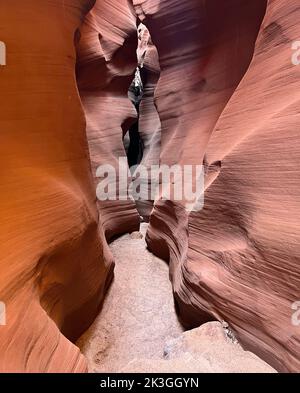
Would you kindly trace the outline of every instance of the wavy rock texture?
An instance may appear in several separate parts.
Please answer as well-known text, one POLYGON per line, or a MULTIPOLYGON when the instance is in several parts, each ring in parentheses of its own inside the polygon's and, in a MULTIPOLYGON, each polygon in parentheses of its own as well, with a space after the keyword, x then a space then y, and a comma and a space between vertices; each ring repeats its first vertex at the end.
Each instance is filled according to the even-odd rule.
MULTIPOLYGON (((183 203, 158 200, 151 215, 147 239, 150 250, 169 261, 174 294, 182 319, 189 328, 214 319, 228 321, 245 348, 251 350, 276 368, 285 371, 300 371, 300 328, 292 325, 292 303, 300 299, 299 252, 300 237, 299 156, 299 104, 300 86, 299 69, 291 63, 291 43, 300 39, 299 19, 300 11, 297 0, 226 0, 96 0, 71 0, 57 1, 12 0, 0 3, 0 39, 7 45, 7 66, 0 67, 0 119, 0 158, 2 162, 0 189, 1 226, 0 299, 7 305, 7 326, 0 326, 0 371, 77 372, 86 370, 86 361, 72 343, 89 325, 97 313, 112 275, 113 262, 105 240, 122 233, 137 230, 140 218, 132 200, 104 202, 95 202, 96 169, 102 164, 117 165, 118 157, 126 157, 122 139, 138 114, 126 96, 137 64, 136 13, 147 26, 152 38, 145 57, 146 91, 140 110, 139 129, 145 148, 142 164, 205 164, 205 206, 201 212, 188 214, 183 203), (75 44, 78 50, 77 79, 84 109, 83 113, 75 78, 75 44), (84 111, 87 123, 87 136, 85 130, 84 111), (82 27, 83 18, 89 12, 82 27)), ((146 216, 152 207, 150 202, 144 211, 146 216)))
MULTIPOLYGON (((78 84, 87 120, 87 134, 94 178, 96 186, 102 180, 96 176, 97 168, 101 165, 111 165, 118 170, 118 159, 126 156, 123 141, 123 137, 137 117, 136 110, 128 98, 128 90, 133 78, 137 63, 136 51, 138 43, 135 11, 127 0, 116 1, 106 0, 98 0, 86 19, 80 31, 81 38, 78 47, 78 57, 77 74, 78 84)), ((98 202, 102 222, 107 239, 119 234, 136 230, 139 226, 139 218, 133 201, 129 199, 124 201, 106 201, 98 202)), ((127 194, 127 186, 125 190, 127 194)))
POLYGON ((0 233, 1 260, 0 265, 0 299, 7 305, 7 326, 0 326, 0 372, 77 372, 86 370, 86 362, 76 346, 66 338, 75 339, 87 328, 97 313, 108 281, 111 276, 112 258, 105 242, 103 232, 99 223, 90 168, 85 131, 85 123, 75 79, 75 60, 74 35, 94 1, 86 0, 44 1, 26 0, 0 1, 0 36, 7 46, 7 66, 0 68, 0 126, 1 130, 0 143, 1 174, 0 193, 1 222, 0 233))
POLYGON ((149 29, 159 54, 161 75, 155 94, 155 99, 162 125, 161 162, 187 164, 204 162, 206 171, 205 207, 202 211, 188 216, 184 207, 173 202, 158 201, 151 216, 147 240, 150 248, 156 254, 169 260, 175 296, 183 319, 188 326, 196 326, 211 319, 227 320, 233 328, 244 346, 259 355, 279 370, 300 371, 299 329, 291 324, 291 304, 300 298, 299 265, 300 222, 299 173, 296 167, 300 155, 299 140, 299 102, 300 88, 299 69, 291 64, 291 43, 300 37, 298 22, 300 11, 297 0, 270 0, 260 31, 266 5, 264 1, 216 0, 204 1, 188 0, 184 2, 177 0, 166 1, 134 0, 137 12, 149 29))
MULTIPOLYGON (((138 51, 138 60, 142 67, 141 71, 144 87, 143 99, 142 100, 139 107, 139 132, 143 145, 143 157, 141 163, 149 171, 152 165, 159 165, 160 157, 161 125, 160 119, 154 101, 154 94, 160 75, 160 68, 157 50, 149 36, 148 30, 145 30, 143 36, 147 37, 145 45, 145 40, 141 39, 138 51)), ((148 221, 151 212, 153 207, 153 200, 151 200, 151 187, 149 187, 148 178, 146 178, 143 182, 145 195, 143 200, 137 200, 136 203, 138 211, 143 218, 148 221)))

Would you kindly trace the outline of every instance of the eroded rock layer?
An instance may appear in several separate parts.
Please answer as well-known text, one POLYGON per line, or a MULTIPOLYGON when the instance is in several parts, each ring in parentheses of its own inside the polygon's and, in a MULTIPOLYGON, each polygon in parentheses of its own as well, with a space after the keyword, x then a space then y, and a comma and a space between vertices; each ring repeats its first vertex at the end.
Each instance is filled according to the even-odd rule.
MULTIPOLYGON (((137 64, 136 50, 138 43, 136 20, 136 16, 133 8, 127 0, 116 1, 106 0, 98 0, 93 8, 86 18, 85 22, 80 31, 81 38, 78 47, 77 79, 87 121, 87 133, 93 174, 96 187, 104 177, 97 177, 97 168, 101 165, 110 165, 115 168, 118 175, 119 157, 127 158, 123 143, 123 137, 137 117, 136 110, 128 98, 128 90, 133 78, 137 64)), ((137 230, 139 225, 139 219, 134 202, 130 199, 122 201, 118 200, 98 201, 99 208, 105 233, 108 239, 118 234, 137 230)), ((128 187, 124 185, 120 192, 127 192, 128 187)))
MULTIPOLYGON (((151 215, 147 241, 151 251, 170 262, 170 274, 176 301, 181 318, 188 327, 194 327, 211 320, 226 320, 243 345, 282 371, 300 371, 300 328, 292 323, 292 304, 300 299, 299 252, 300 237, 299 156, 299 116, 300 86, 299 67, 292 64, 292 42, 300 39, 298 0, 184 0, 71 0, 57 1, 12 0, 0 3, 0 38, 7 46, 7 66, 0 66, 0 158, 2 165, 0 188, 1 228, 0 299, 6 306, 6 326, 0 326, 0 371, 74 372, 86 370, 86 361, 72 343, 91 322, 99 310, 107 286, 111 279, 113 263, 105 238, 138 229, 139 217, 133 200, 96 202, 95 189, 101 179, 97 175, 97 168, 103 164, 117 168, 119 157, 126 157, 122 139, 138 115, 127 94, 137 65, 137 15, 147 25, 154 43, 149 43, 144 63, 147 76, 144 99, 140 106, 139 132, 144 145, 143 164, 205 164, 205 204, 201 211, 189 214, 181 202, 157 200, 151 215), (76 47, 77 51, 77 80, 83 106, 80 101, 75 77, 76 47)), ((150 201, 140 207, 147 217, 153 207, 150 201)))
POLYGON ((141 24, 142 27, 140 27, 142 36, 138 50, 138 58, 141 69, 141 73, 143 82, 143 96, 139 108, 139 123, 138 127, 140 137, 143 143, 143 157, 141 163, 148 171, 148 176, 143 179, 143 171, 140 174, 142 181, 143 193, 142 198, 136 201, 137 208, 141 216, 148 222, 153 206, 153 196, 151 196, 151 184, 148 180, 151 174, 151 166, 159 165, 160 161, 161 123, 155 104, 154 99, 155 90, 160 76, 160 68, 157 50, 152 41, 147 29, 141 24))
POLYGON ((79 349, 66 338, 75 339, 88 327, 97 313, 107 284, 111 276, 112 258, 105 242, 96 207, 85 132, 85 123, 75 79, 75 59, 74 36, 84 17, 94 3, 88 0, 42 1, 28 0, 22 1, 0 1, 0 36, 7 48, 7 65, 0 68, 0 130, 0 153, 1 167, 0 200, 1 218, 0 237, 1 258, 0 267, 0 301, 6 304, 6 326, 0 326, 0 372, 76 372, 86 370, 86 362, 79 349))
POLYGON ((300 12, 297 0, 269 0, 267 6, 265 1, 246 1, 234 0, 224 1, 134 0, 137 12, 149 29, 158 51, 162 72, 155 94, 155 99, 162 125, 161 163, 199 164, 204 162, 206 175, 205 205, 202 211, 188 215, 181 203, 158 201, 152 214, 147 239, 150 250, 169 260, 174 291, 182 319, 191 327, 213 319, 228 321, 245 347, 250 349, 280 370, 300 371, 300 329, 292 324, 292 304, 300 298, 299 266, 300 223, 299 172, 296 167, 300 157, 299 132, 299 113, 300 86, 299 69, 291 63, 291 44, 300 38, 299 20, 300 12))

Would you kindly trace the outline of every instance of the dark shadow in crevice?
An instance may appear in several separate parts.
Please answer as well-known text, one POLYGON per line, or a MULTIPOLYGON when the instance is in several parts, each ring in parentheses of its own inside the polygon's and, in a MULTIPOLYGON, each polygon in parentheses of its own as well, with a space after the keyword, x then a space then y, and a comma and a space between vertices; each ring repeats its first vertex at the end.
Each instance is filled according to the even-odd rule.
POLYGON ((144 89, 144 85, 146 81, 146 71, 138 66, 135 73, 135 76, 130 86, 128 93, 129 98, 134 106, 136 110, 137 114, 137 118, 135 122, 130 126, 127 132, 124 137, 124 146, 126 151, 128 162, 129 169, 130 168, 140 164, 142 160, 143 156, 144 145, 139 133, 139 112, 140 104, 142 100, 144 89))

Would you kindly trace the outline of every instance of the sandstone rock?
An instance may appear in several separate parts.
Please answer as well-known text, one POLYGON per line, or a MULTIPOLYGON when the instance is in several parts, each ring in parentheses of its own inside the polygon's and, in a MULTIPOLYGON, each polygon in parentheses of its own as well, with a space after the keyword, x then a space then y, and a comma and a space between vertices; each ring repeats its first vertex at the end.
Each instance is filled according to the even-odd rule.
MULTIPOLYGON (((133 9, 127 0, 97 0, 93 8, 85 19, 84 23, 80 30, 81 39, 78 45, 77 80, 87 122, 87 135, 93 175, 96 187, 102 179, 96 177, 97 168, 101 165, 110 165, 115 167, 118 175, 118 161, 120 157, 126 158, 123 142, 123 137, 137 117, 136 110, 128 98, 128 89, 133 79, 137 63, 136 49, 138 40, 137 36, 136 17, 133 9)), ((136 210, 134 202, 129 198, 124 201, 97 201, 105 233, 107 240, 119 234, 139 229, 139 216, 136 210)))
POLYGON ((0 68, 0 129, 0 156, 1 164, 0 201, 1 216, 0 237, 0 300, 6 304, 6 326, 0 326, 0 372, 81 372, 86 370, 86 362, 78 348, 69 341, 78 337, 90 324, 98 312, 107 284, 111 278, 112 258, 105 241, 96 208, 85 133, 85 123, 74 75, 75 61, 74 35, 94 1, 87 0, 43 1, 0 1, 1 38, 7 45, 7 65, 0 68))
MULTIPOLYGON (((143 67, 141 70, 144 82, 144 94, 139 109, 139 132, 141 139, 143 142, 143 156, 141 164, 150 171, 152 165, 159 165, 160 155, 161 131, 161 124, 154 100, 154 94, 160 75, 160 68, 157 50, 152 41, 149 37, 146 45, 143 40, 140 45, 144 50, 139 48, 140 52, 144 54, 143 63, 143 67)), ((151 200, 151 184, 141 176, 143 180, 144 194, 143 200, 137 200, 136 205, 139 212, 143 217, 145 221, 149 221, 149 217, 153 207, 153 200, 151 200)), ((144 37, 147 33, 149 31, 144 29, 144 37)))
POLYGON ((228 371, 271 370, 252 355, 243 351, 236 340, 280 371, 300 371, 299 327, 292 325, 292 303, 300 299, 299 258, 300 230, 299 163, 299 101, 300 87, 299 68, 292 63, 292 43, 300 39, 299 19, 300 11, 297 0, 226 0, 131 0, 53 0, 45 2, 15 0, 0 3, 1 38, 7 49, 6 65, 0 67, 1 115, 0 158, 3 167, 0 186, 1 229, 0 302, 5 302, 7 326, 0 326, 0 371, 76 372, 86 370, 86 361, 72 343, 91 322, 97 313, 112 275, 113 261, 105 239, 125 232, 134 233, 139 229, 139 214, 151 220, 146 240, 150 251, 169 261, 171 281, 181 319, 189 329, 213 320, 227 321, 222 330, 216 322, 189 332, 167 345, 168 360, 138 360, 127 366, 126 370, 169 371, 228 371), (202 211, 188 214, 185 203, 159 199, 136 205, 130 198, 124 201, 96 202, 95 189, 99 181, 95 172, 102 163, 117 167, 118 157, 126 157, 122 139, 138 115, 127 95, 138 62, 144 69, 146 78, 144 99, 140 106, 139 130, 144 146, 143 164, 149 168, 151 164, 205 164, 205 204, 202 211), (137 14, 150 31, 151 41, 144 28, 137 58, 137 14), (74 75, 77 48, 77 87, 74 75), (212 334, 217 337, 215 345, 211 341, 212 334))
POLYGON ((198 373, 273 373, 277 372, 252 353, 243 350, 241 347, 228 342, 224 334, 221 323, 216 322, 212 322, 203 325, 199 328, 185 332, 180 336, 167 342, 164 351, 164 360, 160 359, 136 359, 129 363, 121 372, 163 373, 181 373, 185 372, 198 373))
POLYGON ((291 324, 291 304, 300 298, 298 269, 300 236, 299 225, 300 202, 298 188, 300 178, 295 166, 300 156, 298 132, 299 124, 298 110, 300 85, 299 69, 291 63, 291 43, 299 39, 300 31, 296 21, 300 16, 296 0, 289 0, 283 3, 278 0, 245 2, 237 0, 224 1, 134 0, 137 12, 148 28, 159 53, 161 77, 154 95, 162 126, 160 162, 164 164, 205 164, 206 176, 205 205, 202 211, 188 215, 183 205, 171 201, 157 201, 151 216, 147 240, 149 248, 157 255, 170 261, 171 278, 181 317, 188 327, 194 327, 211 319, 226 320, 234 330, 242 345, 256 353, 278 369, 285 371, 298 371, 300 367, 299 329, 291 324))

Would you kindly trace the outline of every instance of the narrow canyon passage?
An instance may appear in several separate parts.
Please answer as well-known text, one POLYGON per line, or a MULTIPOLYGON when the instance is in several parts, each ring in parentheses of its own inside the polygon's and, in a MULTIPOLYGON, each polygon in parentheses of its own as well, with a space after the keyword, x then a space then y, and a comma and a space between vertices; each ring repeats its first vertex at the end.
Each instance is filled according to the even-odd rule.
POLYGON ((111 247, 115 260, 115 277, 105 300, 102 311, 88 331, 80 338, 77 344, 88 360, 90 372, 119 372, 131 362, 138 359, 163 358, 163 351, 166 341, 170 338, 179 336, 183 330, 176 316, 168 267, 166 263, 153 255, 146 249, 145 236, 147 224, 141 224, 141 232, 144 238, 136 238, 140 233, 127 234, 112 242, 111 247))
POLYGON ((300 372, 300 170, 300 24, 299 0, 77 0, 20 1, 0 1, 0 112, 0 158, 1 162, 0 207, 0 373, 197 372, 300 372))
POLYGON ((148 224, 142 222, 140 231, 124 235, 112 242, 110 246, 116 263, 114 280, 105 299, 102 310, 90 328, 82 335, 77 344, 88 361, 88 372, 93 373, 143 372, 174 373, 190 372, 194 373, 217 372, 262 372, 271 373, 275 370, 252 353, 244 350, 237 341, 226 323, 213 322, 207 323, 198 328, 184 332, 176 314, 169 275, 168 265, 162 260, 156 257, 148 251, 145 240, 148 224))

